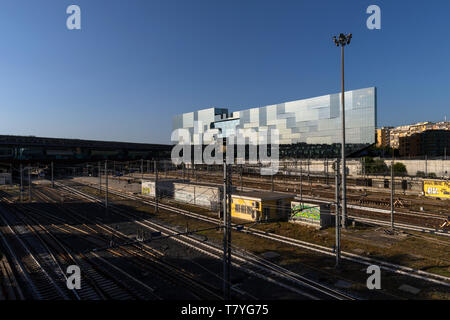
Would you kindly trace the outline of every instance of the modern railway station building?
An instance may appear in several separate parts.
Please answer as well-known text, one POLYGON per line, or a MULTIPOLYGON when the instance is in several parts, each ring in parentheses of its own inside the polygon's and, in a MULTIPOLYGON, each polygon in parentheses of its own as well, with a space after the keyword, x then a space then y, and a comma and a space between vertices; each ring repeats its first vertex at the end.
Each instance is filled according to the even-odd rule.
MULTIPOLYGON (((336 157, 340 151, 342 133, 341 94, 337 93, 306 99, 292 101, 234 112, 230 112, 225 108, 210 108, 177 115, 173 119, 173 129, 188 129, 190 136, 190 142, 193 146, 199 141, 203 141, 202 144, 209 144, 212 140, 202 140, 198 137, 211 129, 218 129, 218 133, 213 139, 227 138, 236 134, 239 129, 252 129, 257 132, 268 131, 276 128, 279 133, 280 157, 336 157)), ((369 87, 345 92, 346 144, 346 151, 350 154, 376 143, 376 130, 377 118, 376 114, 377 106, 376 87, 369 87)))

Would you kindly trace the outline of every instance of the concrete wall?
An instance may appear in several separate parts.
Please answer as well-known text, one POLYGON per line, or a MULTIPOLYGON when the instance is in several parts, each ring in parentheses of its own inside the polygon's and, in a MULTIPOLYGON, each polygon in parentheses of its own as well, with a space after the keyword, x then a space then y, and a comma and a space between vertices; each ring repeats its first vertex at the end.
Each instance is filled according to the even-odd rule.
MULTIPOLYGON (((441 177, 450 178, 450 160, 406 160, 401 159, 393 161, 396 163, 399 162, 403 163, 406 167, 408 175, 416 176, 418 170, 429 173, 435 173, 437 177, 441 177)), ((319 174, 323 175, 326 171, 328 165, 328 172, 331 176, 334 173, 333 168, 334 159, 329 160, 310 160, 308 166, 308 160, 304 160, 295 162, 291 161, 280 161, 279 171, 282 173, 287 170, 292 174, 299 173, 301 168, 304 175, 308 173, 313 174, 319 174)), ((363 167, 361 161, 358 159, 349 159, 346 164, 349 175, 361 175, 363 172, 363 167)), ((391 160, 386 159, 385 162, 389 167, 391 160)))
MULTIPOLYGON (((284 172, 285 170, 292 171, 291 174, 298 173, 299 175, 301 170, 305 176, 308 172, 311 174, 318 174, 323 175, 327 171, 328 166, 328 173, 331 177, 334 172, 333 167, 334 159, 329 159, 328 161, 324 160, 304 160, 295 162, 289 161, 280 161, 279 172, 284 172)), ((359 175, 362 171, 362 166, 360 160, 347 160, 346 163, 350 175, 359 175)))
MULTIPOLYGON (((134 183, 132 179, 126 180, 128 179, 122 179, 112 178, 110 175, 108 178, 108 185, 110 188, 123 190, 128 192, 137 193, 141 193, 141 183, 135 182, 134 183)), ((75 177, 74 180, 76 181, 78 180, 84 183, 88 183, 95 184, 98 186, 98 181, 99 181, 98 177, 75 177)), ((105 177, 102 177, 102 188, 104 188, 105 184, 105 177)))
POLYGON ((426 173, 435 173, 439 177, 450 177, 450 160, 399 160, 394 162, 400 162, 405 165, 409 175, 416 175, 417 171, 422 171, 426 173))

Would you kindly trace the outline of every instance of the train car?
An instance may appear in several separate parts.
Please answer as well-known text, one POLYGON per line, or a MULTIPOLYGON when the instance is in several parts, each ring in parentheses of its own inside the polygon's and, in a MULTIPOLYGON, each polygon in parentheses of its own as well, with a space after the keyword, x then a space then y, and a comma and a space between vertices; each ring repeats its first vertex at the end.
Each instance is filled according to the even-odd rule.
POLYGON ((425 196, 433 198, 448 199, 450 199, 450 183, 449 181, 441 180, 424 180, 423 183, 423 189, 425 196))
POLYGON ((296 201, 291 201, 291 215, 289 219, 289 222, 302 224, 310 226, 321 229, 333 226, 334 225, 334 221, 333 217, 330 212, 330 204, 315 204, 307 203, 296 201))
POLYGON ((154 197, 156 196, 156 192, 155 184, 157 187, 158 197, 168 197, 173 198, 175 188, 174 183, 178 183, 184 181, 179 179, 158 179, 157 183, 153 178, 148 180, 142 180, 141 185, 141 194, 147 196, 154 197))
POLYGON ((289 215, 289 211, 290 201, 294 199, 295 195, 273 192, 252 191, 248 192, 236 192, 231 195, 232 200, 231 209, 231 216, 240 219, 250 221, 273 220, 286 220, 289 215))
POLYGON ((222 188, 214 185, 200 184, 184 183, 174 182, 174 200, 185 203, 202 207, 207 208, 213 211, 217 211, 220 210, 220 204, 222 197, 222 188))

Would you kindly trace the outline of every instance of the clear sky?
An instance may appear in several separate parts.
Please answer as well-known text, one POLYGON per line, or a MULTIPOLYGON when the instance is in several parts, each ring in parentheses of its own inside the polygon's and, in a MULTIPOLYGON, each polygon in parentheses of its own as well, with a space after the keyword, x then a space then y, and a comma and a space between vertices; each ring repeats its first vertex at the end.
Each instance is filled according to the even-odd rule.
POLYGON ((227 107, 231 111, 340 92, 340 50, 332 43, 332 36, 341 32, 353 34, 352 44, 346 49, 346 91, 375 85, 378 89, 378 126, 407 124, 414 122, 443 120, 446 113, 450 119, 450 0, 415 1, 315 0, 302 1, 226 0, 69 0, 0 0, 0 134, 10 134, 141 142, 169 143, 173 115, 206 107, 227 107), (81 30, 67 30, 66 25, 66 9, 71 3, 81 7, 81 30), (366 26, 366 9, 371 3, 381 7, 381 30, 368 30, 366 26))

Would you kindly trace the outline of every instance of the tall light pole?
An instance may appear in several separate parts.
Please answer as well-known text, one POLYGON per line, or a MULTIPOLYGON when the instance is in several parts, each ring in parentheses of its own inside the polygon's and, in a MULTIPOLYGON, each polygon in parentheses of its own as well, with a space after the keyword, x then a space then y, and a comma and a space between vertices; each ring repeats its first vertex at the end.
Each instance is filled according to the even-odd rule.
POLYGON ((231 180, 232 176, 231 173, 232 167, 227 164, 227 159, 226 154, 227 148, 225 138, 222 142, 223 166, 223 232, 223 286, 224 300, 229 300, 231 296, 230 295, 230 284, 231 262, 231 193, 231 180))
POLYGON ((347 210, 346 203, 346 169, 345 146, 345 106, 344 75, 344 46, 349 45, 352 38, 352 34, 344 35, 346 34, 341 33, 337 39, 334 35, 333 40, 337 47, 341 46, 341 75, 342 91, 341 95, 342 115, 341 113, 342 121, 342 144, 341 148, 342 160, 342 224, 345 229, 346 227, 347 210))
POLYGON ((339 192, 339 159, 336 159, 336 162, 334 163, 335 169, 335 235, 336 233, 335 239, 335 243, 336 263, 336 268, 340 268, 340 228, 339 209, 340 205, 339 192))
POLYGON ((391 215, 391 230, 394 231, 394 189, 395 185, 394 172, 394 153, 392 154, 391 171, 391 193, 390 197, 391 215))
POLYGON ((154 164, 155 182, 155 213, 159 213, 158 204, 158 177, 157 162, 158 161, 154 160, 154 164))

